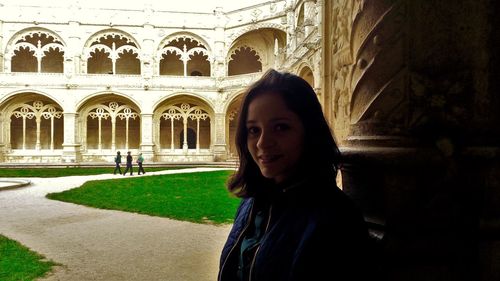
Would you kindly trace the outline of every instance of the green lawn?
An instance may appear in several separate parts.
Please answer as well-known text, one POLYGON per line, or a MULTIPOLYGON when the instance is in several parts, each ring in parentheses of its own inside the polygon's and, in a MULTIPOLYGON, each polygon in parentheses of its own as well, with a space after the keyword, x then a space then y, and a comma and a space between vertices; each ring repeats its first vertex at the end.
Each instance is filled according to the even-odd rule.
POLYGON ((44 260, 44 257, 36 253, 31 251, 17 242, 9 239, 4 236, 0 235, 0 280, 5 281, 23 281, 34 280, 39 277, 43 276, 50 271, 52 266, 57 265, 53 262, 44 260))
MULTIPOLYGON (((112 174, 114 169, 114 165, 109 167, 75 167, 53 168, 35 168, 37 167, 29 168, 6 168, 0 169, 0 177, 42 177, 46 178, 51 177, 59 177, 70 176, 85 175, 112 174)), ((145 167, 145 171, 149 172, 165 170, 188 168, 186 167, 145 167)), ((137 165, 134 168, 134 173, 137 173, 137 165)), ((122 167, 122 171, 123 173, 126 167, 122 167)))
POLYGON ((240 199, 230 195, 225 186, 228 177, 234 171, 220 171, 189 173, 125 178, 87 182, 81 187, 59 193, 52 193, 47 195, 48 198, 105 209, 121 210, 200 223, 208 223, 215 224, 232 223, 240 199))

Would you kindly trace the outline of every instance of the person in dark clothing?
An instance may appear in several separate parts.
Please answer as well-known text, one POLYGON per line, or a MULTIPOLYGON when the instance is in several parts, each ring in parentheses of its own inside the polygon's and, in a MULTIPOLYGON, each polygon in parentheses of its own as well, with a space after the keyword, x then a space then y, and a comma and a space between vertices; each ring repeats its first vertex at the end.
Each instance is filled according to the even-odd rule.
POLYGON ((129 151, 127 152, 126 161, 126 168, 123 174, 125 176, 128 170, 130 169, 130 175, 133 175, 132 159, 131 152, 129 151))
POLYGON ((121 163, 121 156, 120 151, 117 151, 117 153, 114 159, 115 165, 114 174, 115 176, 117 171, 118 171, 120 175, 121 174, 122 174, 120 165, 121 163))
POLYGON ((222 252, 218 277, 218 281, 342 280, 365 280, 363 275, 367 270, 369 239, 368 231, 363 217, 352 201, 335 185, 341 155, 322 112, 321 106, 311 86, 304 79, 289 73, 281 73, 271 69, 249 88, 244 96, 237 125, 236 144, 239 155, 239 167, 228 183, 228 190, 242 199, 234 223, 222 252))
POLYGON ((138 175, 142 174, 141 173, 141 171, 144 175, 145 173, 143 166, 144 159, 141 152, 140 154, 139 152, 139 155, 137 159, 138 169, 138 175))

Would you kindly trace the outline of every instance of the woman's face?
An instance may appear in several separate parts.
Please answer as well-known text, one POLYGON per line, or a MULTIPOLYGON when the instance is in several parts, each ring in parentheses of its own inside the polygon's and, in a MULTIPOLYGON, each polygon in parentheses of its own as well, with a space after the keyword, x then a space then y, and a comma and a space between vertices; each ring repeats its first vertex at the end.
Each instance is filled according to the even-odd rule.
POLYGON ((249 104, 246 127, 247 129, 247 147, 253 159, 260 169, 263 176, 270 179, 274 179, 276 183, 282 182, 295 172, 303 151, 304 139, 304 130, 303 125, 298 115, 288 109, 284 101, 279 94, 272 93, 264 93, 259 95, 249 104))

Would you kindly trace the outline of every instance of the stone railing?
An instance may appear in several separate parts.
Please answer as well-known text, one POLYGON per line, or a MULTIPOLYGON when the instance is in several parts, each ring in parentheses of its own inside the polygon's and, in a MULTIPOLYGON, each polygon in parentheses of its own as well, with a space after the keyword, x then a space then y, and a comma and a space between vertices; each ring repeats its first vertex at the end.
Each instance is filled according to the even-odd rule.
POLYGON ((220 78, 201 76, 191 76, 187 77, 181 76, 154 76, 148 80, 139 75, 131 75, 117 74, 113 75, 107 74, 83 74, 75 75, 69 78, 62 73, 38 73, 18 72, 16 73, 0 73, 0 87, 50 87, 73 88, 101 87, 108 88, 125 88, 132 89, 136 88, 153 89, 172 89, 170 88, 216 90, 238 88, 247 86, 260 77, 262 73, 255 73, 231 76, 220 78))

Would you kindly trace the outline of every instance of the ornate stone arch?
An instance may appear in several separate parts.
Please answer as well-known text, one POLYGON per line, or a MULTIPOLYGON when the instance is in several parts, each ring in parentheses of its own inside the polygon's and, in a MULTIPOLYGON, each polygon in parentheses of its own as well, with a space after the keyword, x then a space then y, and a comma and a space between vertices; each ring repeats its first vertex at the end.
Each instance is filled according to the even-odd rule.
POLYGON ((114 91, 110 92, 111 91, 100 91, 102 92, 97 92, 90 94, 82 99, 75 105, 76 111, 82 111, 90 100, 98 98, 98 99, 109 95, 115 95, 120 97, 121 98, 125 99, 132 104, 132 107, 136 110, 140 112, 144 112, 138 101, 134 99, 130 96, 129 95, 114 91))
POLYGON ((5 145, 7 151, 14 149, 20 150, 22 154, 28 153, 28 149, 32 151, 62 149, 64 126, 62 106, 48 96, 30 91, 23 91, 10 96, 2 102, 1 108, 1 121, 4 125, 1 133, 4 135, 5 145))
POLYGON ((297 75, 299 76, 308 82, 311 86, 311 87, 315 88, 316 81, 318 81, 317 73, 315 72, 314 68, 310 66, 311 65, 306 62, 301 62, 303 63, 300 63, 296 70, 297 75))
POLYGON ((190 38, 196 40, 199 44, 197 45, 203 45, 207 51, 211 53, 212 52, 210 44, 200 36, 190 32, 177 32, 166 36, 165 37, 160 43, 157 48, 157 51, 162 49, 164 47, 163 46, 167 45, 172 42, 172 41, 181 39, 190 38))
POLYGON ((251 46, 250 46, 246 44, 241 44, 243 45, 239 45, 233 49, 228 53, 227 62, 233 60, 233 55, 235 55, 237 51, 244 49, 250 49, 250 50, 255 52, 257 57, 258 57, 257 60, 262 63, 263 59, 263 51, 258 48, 251 46))
MULTIPOLYGON (((260 49, 247 44, 243 44, 233 47, 230 51, 226 59, 226 64, 228 67, 227 74, 230 75, 257 72, 262 71, 263 66, 267 60, 264 51, 260 49), (240 71, 232 71, 234 65, 232 63, 235 57, 239 60, 241 59, 246 60, 244 65, 248 70, 240 71)), ((241 64, 235 61, 234 64, 241 64)))
POLYGON ((280 28, 275 28, 273 24, 261 25, 259 29, 249 27, 233 41, 230 44, 226 54, 226 63, 229 76, 230 75, 248 73, 259 71, 271 67, 278 67, 283 64, 286 47, 286 33, 280 28), (259 57, 259 62, 262 64, 260 68, 251 57, 253 57, 247 51, 246 55, 239 57, 244 63, 230 65, 233 56, 238 50, 242 50, 240 46, 245 46, 255 50, 259 57))
POLYGON ((211 146, 213 131, 213 121, 215 118, 215 114, 209 103, 202 100, 198 97, 180 95, 175 97, 171 97, 163 102, 155 108, 153 115, 153 121, 154 143, 156 144, 157 150, 166 149, 171 153, 176 153, 176 149, 181 149, 185 155, 188 150, 188 137, 187 133, 189 128, 195 132, 196 138, 195 142, 196 146, 196 152, 199 153, 201 148, 207 149, 211 146), (203 148, 200 143, 203 142, 203 148), (181 146, 177 145, 179 142, 181 146))
MULTIPOLYGON (((136 48, 141 49, 139 42, 130 34, 122 30, 114 28, 109 28, 111 29, 107 29, 99 31, 90 36, 87 40, 84 45, 84 48, 88 48, 89 47, 95 42, 99 42, 101 38, 112 37, 118 36, 119 38, 124 39, 125 39, 127 43, 132 43, 131 45, 135 46, 136 48)), ((84 53, 84 50, 83 51, 82 53, 84 53)))
POLYGON ((237 39, 244 35, 244 34, 261 29, 267 28, 271 29, 275 29, 283 32, 286 33, 286 28, 284 25, 275 23, 260 23, 256 24, 250 25, 240 29, 226 38, 226 46, 230 46, 230 48, 232 48, 237 39))
POLYGON ((305 3, 300 3, 300 4, 297 8, 298 13, 297 14, 295 18, 295 33, 297 37, 298 42, 300 42, 304 39, 305 35, 305 24, 306 20, 305 9, 305 3))
POLYGON ((172 100, 182 100, 186 99, 189 102, 193 101, 194 102, 198 101, 205 105, 206 109, 210 111, 212 115, 215 111, 215 107, 216 108, 214 101, 215 100, 208 99, 195 93, 185 92, 177 92, 170 95, 162 98, 158 100, 154 103, 152 107, 154 112, 161 106, 166 103, 167 103, 172 100))
MULTIPOLYGON (((54 103, 61 108, 65 108, 62 105, 62 101, 61 101, 54 96, 48 93, 39 90, 33 89, 22 89, 24 90, 20 90, 14 91, 5 95, 0 101, 0 110, 1 112, 3 107, 7 108, 9 105, 9 101, 11 101, 14 99, 18 98, 23 94, 32 94, 42 96, 42 97, 50 100, 54 103)), ((32 98, 35 99, 41 99, 39 98, 32 98)))
POLYGON ((79 129, 80 127, 80 142, 84 151, 87 151, 107 149, 113 151, 120 149, 135 149, 139 148, 140 140, 140 129, 141 123, 140 108, 128 97, 111 93, 99 93, 87 97, 84 101, 80 101, 77 106, 79 129))
POLYGON ((84 46, 82 53, 83 65, 82 69, 87 73, 87 67, 90 67, 88 72, 97 73, 106 73, 115 74, 119 72, 126 74, 140 74, 141 70, 141 60, 143 60, 143 56, 138 42, 133 36, 121 30, 115 29, 108 29, 106 30, 100 31, 89 37, 84 46), (117 67, 121 59, 137 60, 133 69, 128 69, 117 67), (98 67, 93 67, 91 63, 89 64, 90 59, 103 60, 110 59, 110 65, 98 67), (110 69, 103 69, 103 67, 106 67, 110 69))
POLYGON ((197 74, 198 75, 207 76, 211 76, 211 63, 213 60, 213 56, 210 47, 207 42, 197 35, 190 33, 183 32, 181 33, 175 33, 164 38, 158 46, 154 58, 154 68, 159 75, 183 75, 185 76, 197 74), (169 55, 175 55, 172 57, 169 55))
POLYGON ((237 153, 235 143, 236 129, 237 125, 237 121, 239 117, 239 112, 242 100, 245 90, 239 90, 241 91, 234 92, 228 100, 224 107, 225 123, 227 151, 229 158, 237 157, 237 153))
POLYGON ((58 66, 47 69, 50 72, 63 72, 64 58, 66 55, 66 45, 63 39, 55 32, 45 28, 31 27, 22 30, 13 35, 6 46, 4 62, 6 72, 19 71, 42 72, 42 60, 45 56, 48 59, 60 59, 60 64, 55 64, 58 66), (20 56, 19 59, 24 59, 24 61, 19 63, 13 62, 13 58, 17 57, 16 52, 20 56), (61 58, 57 53, 53 53, 53 52, 63 53, 61 58), (31 56, 34 59, 30 64, 29 61, 31 56), (22 55, 23 51, 28 51, 22 55))

